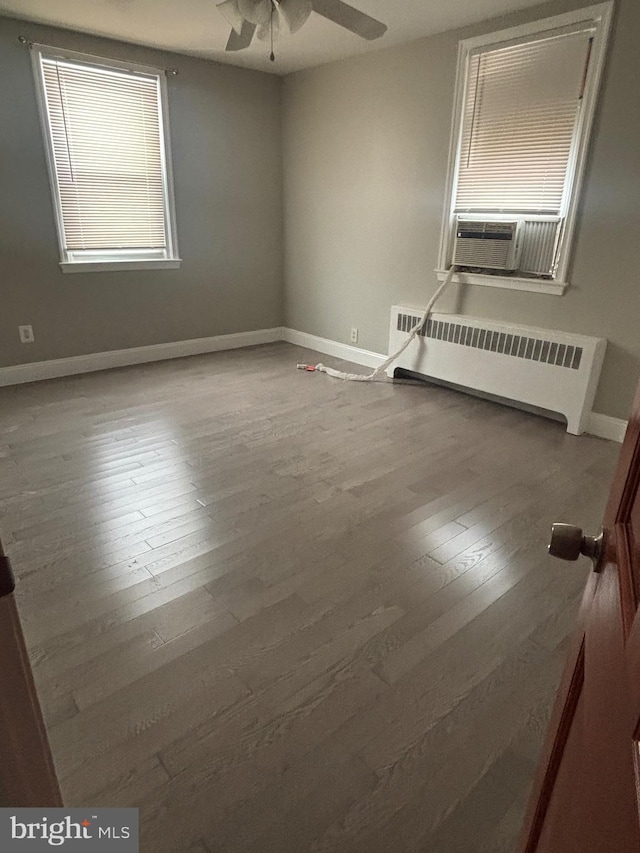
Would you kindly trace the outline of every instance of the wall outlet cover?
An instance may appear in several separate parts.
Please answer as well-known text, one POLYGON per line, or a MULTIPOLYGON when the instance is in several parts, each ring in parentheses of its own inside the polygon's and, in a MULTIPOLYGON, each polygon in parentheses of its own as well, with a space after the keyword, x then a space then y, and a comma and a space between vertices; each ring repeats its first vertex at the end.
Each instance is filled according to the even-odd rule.
POLYGON ((32 325, 18 325, 19 335, 21 343, 30 343, 34 342, 34 336, 33 329, 32 325))

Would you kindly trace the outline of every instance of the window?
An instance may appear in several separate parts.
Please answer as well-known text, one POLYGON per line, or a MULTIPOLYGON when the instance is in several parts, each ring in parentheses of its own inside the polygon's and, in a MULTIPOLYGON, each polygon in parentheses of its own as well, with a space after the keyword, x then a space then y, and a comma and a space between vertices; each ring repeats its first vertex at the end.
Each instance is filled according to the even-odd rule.
POLYGON ((63 271, 179 267, 177 248, 167 128, 166 83, 163 72, 34 45, 32 49, 50 174, 63 271))
POLYGON ((609 3, 488 36, 460 43, 457 91, 448 186, 448 199, 443 226, 439 267, 441 272, 454 263, 464 272, 465 282, 560 294, 564 292, 581 179, 601 71, 610 16, 609 3))

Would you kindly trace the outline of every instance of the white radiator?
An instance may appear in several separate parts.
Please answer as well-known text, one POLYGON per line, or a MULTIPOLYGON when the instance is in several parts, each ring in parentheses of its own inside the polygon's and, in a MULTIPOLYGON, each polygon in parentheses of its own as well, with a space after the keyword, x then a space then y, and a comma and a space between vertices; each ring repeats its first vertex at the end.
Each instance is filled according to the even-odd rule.
MULTIPOLYGON (((516 401, 566 416, 568 432, 578 435, 583 432, 591 409, 607 344, 605 339, 502 323, 467 316, 433 313, 426 327, 388 371, 390 376, 397 367, 502 398, 505 402, 516 401)), ((394 352, 400 347, 422 315, 420 310, 404 306, 392 306, 391 314, 389 352, 394 352)))

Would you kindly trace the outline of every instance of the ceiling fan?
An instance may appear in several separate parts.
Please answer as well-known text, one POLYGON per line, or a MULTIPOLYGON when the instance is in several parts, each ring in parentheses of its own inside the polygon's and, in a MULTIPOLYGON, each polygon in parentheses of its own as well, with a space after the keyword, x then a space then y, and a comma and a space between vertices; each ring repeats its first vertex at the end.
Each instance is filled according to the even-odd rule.
POLYGON ((238 51, 249 47, 255 34, 261 40, 271 39, 271 61, 275 59, 273 51, 273 38, 283 25, 292 33, 298 32, 313 11, 361 37, 371 41, 380 37, 388 30, 386 25, 340 0, 224 0, 217 5, 221 12, 231 25, 232 29, 226 47, 226 51, 238 51))

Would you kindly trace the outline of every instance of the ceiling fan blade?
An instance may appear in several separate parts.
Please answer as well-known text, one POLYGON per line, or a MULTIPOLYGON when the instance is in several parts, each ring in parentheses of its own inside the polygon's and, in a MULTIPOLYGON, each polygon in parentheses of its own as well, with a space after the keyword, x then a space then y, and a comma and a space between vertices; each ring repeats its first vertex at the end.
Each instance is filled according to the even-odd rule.
POLYGON ((244 19, 258 26, 266 26, 270 23, 273 7, 271 0, 237 0, 240 13, 244 19))
POLYGON ((292 34, 297 32, 308 19, 313 9, 311 0, 280 0, 278 7, 280 12, 292 34))
POLYGON ((249 47, 256 29, 256 25, 247 21, 243 21, 241 33, 237 35, 236 30, 232 29, 225 49, 227 51, 238 51, 249 47))
POLYGON ((312 0, 313 11, 367 40, 373 40, 381 37, 387 30, 387 26, 344 2, 340 0, 312 0))
POLYGON ((239 10, 237 0, 224 0, 224 2, 217 4, 217 7, 237 34, 241 35, 242 25, 244 20, 242 15, 239 10))
POLYGON ((274 39, 278 37, 280 32, 280 28, 281 28, 279 15, 274 14, 273 21, 273 25, 259 26, 256 32, 256 37, 260 40, 265 42, 270 40, 273 35, 274 39))

